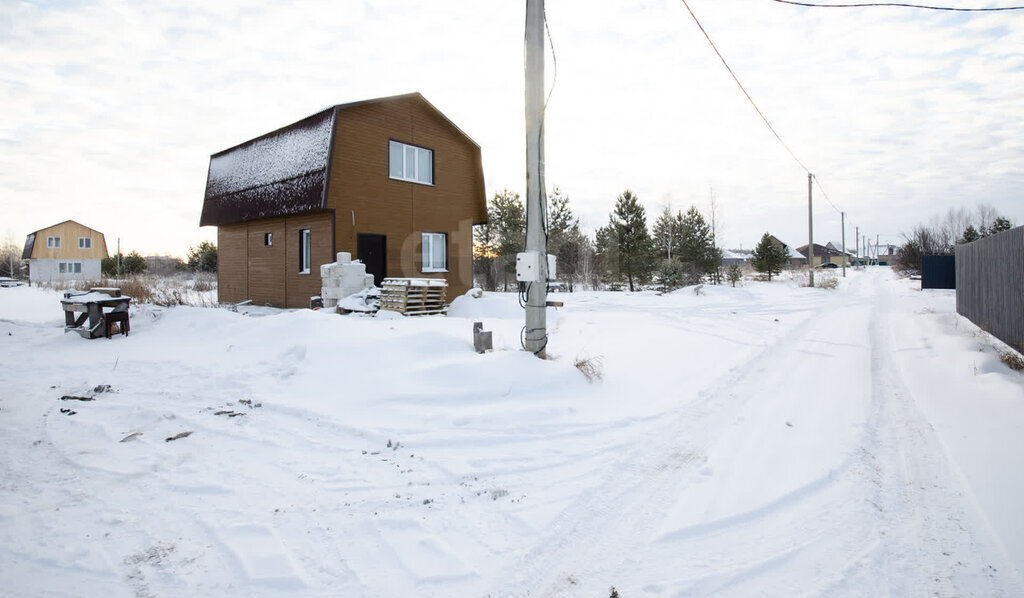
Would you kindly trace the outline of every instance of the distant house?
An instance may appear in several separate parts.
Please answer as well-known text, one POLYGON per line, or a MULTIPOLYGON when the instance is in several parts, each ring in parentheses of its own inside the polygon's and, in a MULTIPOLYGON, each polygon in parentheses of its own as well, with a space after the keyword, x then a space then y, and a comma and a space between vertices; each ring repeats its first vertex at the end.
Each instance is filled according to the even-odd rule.
MULTIPOLYGON (((817 243, 813 244, 814 250, 813 267, 819 267, 824 265, 833 264, 838 267, 843 265, 844 259, 844 255, 842 251, 834 248, 829 245, 824 246, 817 243)), ((800 246, 796 251, 805 258, 805 264, 809 256, 808 245, 800 246)), ((850 265, 849 255, 845 258, 846 265, 850 265)))
POLYGON ((34 232, 27 235, 22 258, 29 261, 29 277, 31 283, 64 281, 69 280, 99 280, 101 276, 101 260, 108 257, 104 234, 72 220, 71 219, 34 232))
POLYGON ((724 266, 738 265, 741 266, 747 263, 750 259, 753 253, 751 250, 733 249, 724 249, 722 252, 722 262, 724 266))
POLYGON ((448 297, 463 293, 472 286, 472 225, 486 222, 486 203, 480 147, 419 93, 341 104, 211 156, 200 226, 218 226, 218 272, 220 301, 233 302, 245 300, 282 307, 304 307, 321 290, 320 265, 333 262, 338 252, 348 252, 364 262, 378 284, 384 277, 446 278, 450 287, 448 297))
POLYGON ((807 258, 788 244, 782 241, 773 235, 769 236, 784 247, 789 256, 789 260, 787 265, 794 267, 805 265, 807 264, 807 258))

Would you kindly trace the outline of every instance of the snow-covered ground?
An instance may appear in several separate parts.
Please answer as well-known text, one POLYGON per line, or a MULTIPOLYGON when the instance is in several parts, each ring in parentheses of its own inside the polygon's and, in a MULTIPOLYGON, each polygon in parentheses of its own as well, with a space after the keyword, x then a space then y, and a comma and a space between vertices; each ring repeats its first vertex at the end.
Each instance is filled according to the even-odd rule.
POLYGON ((609 596, 612 586, 626 596, 1024 596, 1024 441, 1024 377, 1000 364, 989 337, 955 314, 952 291, 926 291, 882 268, 850 273, 837 290, 808 289, 787 281, 672 292, 559 294, 566 307, 549 311, 550 359, 542 361, 518 349, 522 316, 513 294, 458 298, 449 317, 377 318, 295 310, 133 307, 131 336, 89 340, 64 332, 56 293, 25 287, 0 290, 0 593, 7 596, 609 596), (479 355, 471 350, 474 320, 494 331, 495 352, 479 355), (574 364, 592 358, 603 378, 590 382, 574 364))

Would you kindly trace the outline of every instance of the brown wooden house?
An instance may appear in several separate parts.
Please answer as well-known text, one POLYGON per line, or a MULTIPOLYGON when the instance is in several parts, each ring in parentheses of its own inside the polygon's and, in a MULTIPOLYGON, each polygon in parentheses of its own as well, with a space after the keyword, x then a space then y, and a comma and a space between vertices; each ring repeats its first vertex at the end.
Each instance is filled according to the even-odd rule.
POLYGON ((414 93, 334 106, 292 124, 212 155, 200 225, 218 227, 218 263, 219 301, 227 302, 249 301, 283 307, 305 307, 321 289, 320 265, 334 261, 337 252, 348 252, 364 262, 378 284, 383 277, 447 278, 450 298, 472 287, 472 225, 486 222, 486 204, 480 147, 420 94, 414 93))

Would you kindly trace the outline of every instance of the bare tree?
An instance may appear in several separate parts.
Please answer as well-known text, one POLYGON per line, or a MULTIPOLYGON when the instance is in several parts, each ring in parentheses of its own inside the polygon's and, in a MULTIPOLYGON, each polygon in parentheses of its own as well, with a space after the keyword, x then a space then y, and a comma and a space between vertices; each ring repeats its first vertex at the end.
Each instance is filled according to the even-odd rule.
MULTIPOLYGON (((709 185, 709 216, 711 232, 711 237, 712 246, 717 249, 717 238, 721 236, 722 228, 721 220, 718 215, 720 211, 716 196, 714 191, 713 186, 709 185)), ((712 274, 712 278, 715 284, 721 284, 721 263, 712 274)))
POLYGON ((16 244, 13 234, 9 230, 0 244, 0 276, 14 278, 21 278, 24 274, 24 265, 21 259, 22 249, 16 244))
POLYGON ((995 208, 989 204, 979 204, 976 208, 977 219, 974 223, 977 230, 984 235, 999 216, 999 214, 995 208))

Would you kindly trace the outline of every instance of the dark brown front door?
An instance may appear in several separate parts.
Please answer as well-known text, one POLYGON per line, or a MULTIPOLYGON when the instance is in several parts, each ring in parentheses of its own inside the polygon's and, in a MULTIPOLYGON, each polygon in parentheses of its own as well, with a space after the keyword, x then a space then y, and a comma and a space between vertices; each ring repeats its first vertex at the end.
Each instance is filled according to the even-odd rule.
POLYGON ((357 239, 357 258, 363 262, 366 266, 366 272, 374 275, 374 284, 379 286, 387 274, 386 269, 386 239, 385 235, 377 234, 358 234, 357 239))

